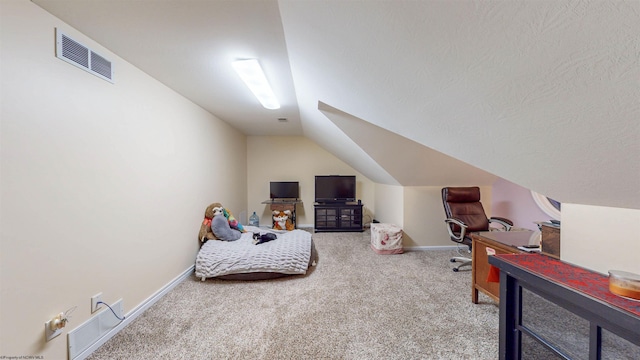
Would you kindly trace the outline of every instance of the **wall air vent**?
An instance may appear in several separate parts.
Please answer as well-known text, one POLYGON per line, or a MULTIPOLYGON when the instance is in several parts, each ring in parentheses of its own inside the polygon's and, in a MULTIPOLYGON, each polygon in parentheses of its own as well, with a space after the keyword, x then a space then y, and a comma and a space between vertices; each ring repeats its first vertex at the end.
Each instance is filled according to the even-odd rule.
POLYGON ((108 81, 113 83, 113 71, 112 62, 99 55, 87 47, 72 39, 58 29, 56 29, 56 57, 80 68, 108 81))

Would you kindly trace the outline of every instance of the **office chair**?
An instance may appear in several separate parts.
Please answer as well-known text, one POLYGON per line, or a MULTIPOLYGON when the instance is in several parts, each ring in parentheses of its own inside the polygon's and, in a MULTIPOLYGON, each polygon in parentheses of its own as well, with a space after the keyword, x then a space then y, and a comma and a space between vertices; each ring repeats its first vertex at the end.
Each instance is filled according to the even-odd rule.
MULTIPOLYGON (((442 198, 445 211, 447 228, 449 234, 452 241, 467 246, 470 253, 472 245, 471 233, 475 232, 492 230, 489 223, 496 223, 502 226, 500 230, 509 231, 514 223, 508 219, 497 217, 492 217, 488 219, 486 215, 480 199, 480 191, 479 187, 446 187, 442 189, 442 198)), ((462 263, 453 269, 456 273, 462 266, 471 265, 472 261, 470 258, 460 256, 451 258, 450 262, 460 262, 462 263)))

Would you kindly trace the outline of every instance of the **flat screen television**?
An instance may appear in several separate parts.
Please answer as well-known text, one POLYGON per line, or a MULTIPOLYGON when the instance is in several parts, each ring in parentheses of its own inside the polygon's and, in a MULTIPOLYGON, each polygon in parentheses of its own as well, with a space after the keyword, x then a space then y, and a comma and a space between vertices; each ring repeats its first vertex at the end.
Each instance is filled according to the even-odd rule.
POLYGON ((299 199, 299 183, 296 181, 287 181, 285 182, 270 182, 270 199, 299 199))
POLYGON ((315 201, 320 203, 335 202, 353 202, 356 198, 356 177, 352 175, 321 175, 319 176, 315 176, 315 201))

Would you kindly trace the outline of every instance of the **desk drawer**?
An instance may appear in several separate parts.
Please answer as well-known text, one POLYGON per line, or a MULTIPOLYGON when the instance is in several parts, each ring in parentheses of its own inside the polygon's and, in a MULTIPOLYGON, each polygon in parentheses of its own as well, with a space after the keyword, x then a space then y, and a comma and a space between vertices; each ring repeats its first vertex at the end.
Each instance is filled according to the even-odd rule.
POLYGON ((490 267, 488 261, 487 248, 495 250, 495 254, 511 254, 515 251, 509 251, 498 247, 492 246, 481 241, 476 241, 473 248, 474 255, 473 264, 475 279, 474 286, 496 300, 499 298, 499 282, 488 282, 487 278, 489 274, 490 267))

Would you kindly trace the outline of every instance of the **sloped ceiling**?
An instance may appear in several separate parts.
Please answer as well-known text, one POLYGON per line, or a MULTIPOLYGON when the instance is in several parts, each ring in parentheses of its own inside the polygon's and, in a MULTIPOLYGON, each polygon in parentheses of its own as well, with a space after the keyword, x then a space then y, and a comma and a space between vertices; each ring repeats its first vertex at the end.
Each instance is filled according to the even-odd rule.
MULTIPOLYGON (((32 0, 35 3, 166 85, 218 117, 228 122, 247 135, 300 135, 302 130, 277 1, 231 0, 94 0, 89 1, 67 0, 32 0), (258 57, 281 104, 281 108, 275 111, 264 109, 241 81, 231 66, 233 60, 258 57), (289 122, 279 123, 278 118, 286 118, 289 122)), ((116 85, 118 80, 116 67, 116 85)))
POLYGON ((308 137, 376 182, 401 185, 490 184, 496 175, 564 202, 640 209, 640 2, 634 0, 536 1, 296 1, 205 1, 189 0, 137 1, 111 1, 33 0, 37 4, 248 135, 302 135, 308 137), (229 61, 243 57, 259 57, 284 106, 274 113, 260 108, 231 71, 229 61), (289 117, 290 123, 276 124, 277 117, 289 117), (425 169, 440 171, 428 174, 425 169))
POLYGON ((633 1, 515 1, 303 2, 282 0, 280 9, 305 135, 329 149, 334 138, 323 114, 314 111, 317 101, 476 167, 564 202, 640 208, 640 3, 633 1))
MULTIPOLYGON (((498 177, 480 169, 475 168, 458 160, 431 149, 425 146, 331 107, 321 102, 317 107, 329 119, 384 170, 389 172, 398 183, 404 186, 422 186, 426 184, 433 186, 467 186, 493 183, 498 177)), ((376 172, 372 174, 367 176, 376 176, 376 172)))

